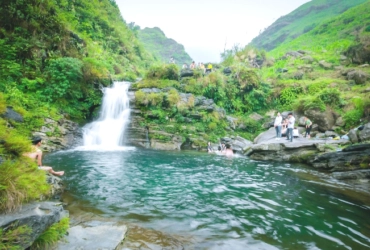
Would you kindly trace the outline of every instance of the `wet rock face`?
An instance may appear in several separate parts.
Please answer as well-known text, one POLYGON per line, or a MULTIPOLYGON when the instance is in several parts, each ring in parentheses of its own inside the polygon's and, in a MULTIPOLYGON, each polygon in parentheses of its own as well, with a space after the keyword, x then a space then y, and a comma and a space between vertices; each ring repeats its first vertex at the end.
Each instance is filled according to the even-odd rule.
POLYGON ((26 226, 31 229, 31 233, 20 242, 19 241, 19 246, 23 249, 30 247, 34 240, 38 238, 43 232, 53 224, 58 222, 64 217, 68 216, 68 212, 64 210, 60 203, 52 202, 37 202, 24 205, 22 208, 15 212, 7 214, 0 215, 0 228, 5 231, 12 230, 15 228, 22 226, 26 226))
POLYGON ((370 160, 370 144, 359 144, 361 145, 350 146, 346 148, 341 152, 337 152, 327 153, 317 156, 308 162, 315 168, 322 169, 332 171, 345 171, 361 169, 365 168, 369 168, 370 160))
POLYGON ((16 122, 23 122, 24 120, 22 116, 18 113, 14 111, 12 107, 7 107, 7 108, 4 114, 1 115, 2 117, 6 119, 15 121, 16 122))
POLYGON ((44 151, 51 152, 70 148, 82 142, 82 130, 77 123, 71 121, 67 119, 63 118, 58 121, 52 119, 46 118, 45 121, 44 126, 42 126, 40 130, 33 133, 33 136, 39 136, 43 140, 42 149, 44 151))

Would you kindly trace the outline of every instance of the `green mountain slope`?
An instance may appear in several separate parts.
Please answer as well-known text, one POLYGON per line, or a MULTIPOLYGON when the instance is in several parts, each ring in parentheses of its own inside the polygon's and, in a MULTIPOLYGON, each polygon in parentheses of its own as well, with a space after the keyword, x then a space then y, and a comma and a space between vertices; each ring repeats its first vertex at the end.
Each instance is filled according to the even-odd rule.
POLYGON ((351 8, 367 1, 367 0, 313 0, 301 6, 289 14, 278 19, 258 36, 252 40, 251 45, 261 49, 271 50, 283 43, 290 41, 311 30, 324 21, 336 16, 351 8))
POLYGON ((179 44, 174 40, 166 37, 163 31, 157 27, 152 28, 145 28, 138 31, 138 36, 140 40, 144 45, 145 48, 154 55, 162 62, 168 62, 172 56, 178 65, 182 65, 184 63, 191 64, 192 59, 187 53, 183 45, 179 44))

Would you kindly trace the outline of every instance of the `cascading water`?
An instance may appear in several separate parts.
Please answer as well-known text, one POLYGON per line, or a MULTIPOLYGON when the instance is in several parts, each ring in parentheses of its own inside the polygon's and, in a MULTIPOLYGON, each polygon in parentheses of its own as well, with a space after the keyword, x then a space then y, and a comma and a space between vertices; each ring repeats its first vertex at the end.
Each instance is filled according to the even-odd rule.
POLYGON ((112 149, 120 147, 123 145, 123 138, 126 126, 129 120, 130 113, 128 91, 130 83, 128 82, 114 82, 112 87, 103 89, 104 94, 100 116, 97 121, 87 124, 83 129, 83 140, 85 148, 89 148, 112 149))

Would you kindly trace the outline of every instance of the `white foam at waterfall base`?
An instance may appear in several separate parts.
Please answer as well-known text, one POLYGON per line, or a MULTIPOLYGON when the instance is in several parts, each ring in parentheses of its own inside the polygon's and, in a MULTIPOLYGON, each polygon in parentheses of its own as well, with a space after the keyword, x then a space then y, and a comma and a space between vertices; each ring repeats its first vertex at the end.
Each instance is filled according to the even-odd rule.
POLYGON ((103 98, 101 110, 99 118, 95 121, 83 127, 83 146, 75 149, 78 150, 96 150, 100 151, 125 150, 133 150, 133 147, 123 147, 124 134, 126 126, 129 121, 130 113, 128 91, 130 84, 129 82, 114 82, 112 87, 103 89, 103 98))

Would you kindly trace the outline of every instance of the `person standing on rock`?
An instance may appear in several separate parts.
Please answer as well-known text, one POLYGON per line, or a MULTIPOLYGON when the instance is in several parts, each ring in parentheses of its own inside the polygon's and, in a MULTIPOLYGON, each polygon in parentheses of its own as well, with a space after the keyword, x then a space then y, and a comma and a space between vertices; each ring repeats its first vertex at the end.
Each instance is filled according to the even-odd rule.
POLYGON ((190 69, 195 69, 196 67, 195 61, 192 61, 191 66, 190 64, 190 69))
POLYGON ((307 117, 304 117, 304 121, 306 129, 305 136, 306 138, 310 138, 310 134, 312 127, 313 124, 312 123, 307 117))
POLYGON ((208 153, 213 153, 213 149, 211 145, 211 142, 208 142, 208 144, 207 149, 208 153))
POLYGON ((275 120, 274 125, 276 132, 276 140, 280 140, 281 136, 282 121, 282 117, 280 113, 281 112, 278 112, 276 117, 275 120))
POLYGON ((25 153, 24 156, 28 157, 37 161, 38 169, 40 169, 46 171, 47 171, 52 174, 58 176, 62 176, 64 173, 64 171, 54 171, 52 167, 46 166, 42 166, 42 152, 39 147, 41 146, 42 139, 39 137, 37 137, 32 139, 32 151, 28 153, 25 153))
POLYGON ((289 141, 293 142, 293 132, 295 121, 295 119, 292 113, 289 113, 288 116, 288 123, 287 136, 287 140, 291 140, 289 141))

